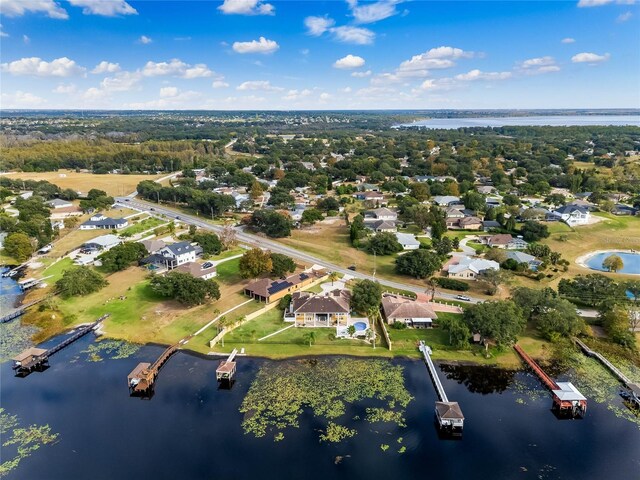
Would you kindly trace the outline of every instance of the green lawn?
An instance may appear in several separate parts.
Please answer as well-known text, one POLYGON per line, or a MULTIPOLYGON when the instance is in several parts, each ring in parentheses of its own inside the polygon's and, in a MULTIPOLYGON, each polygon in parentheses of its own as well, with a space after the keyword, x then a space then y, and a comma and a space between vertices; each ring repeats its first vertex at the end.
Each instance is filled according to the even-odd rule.
POLYGON ((50 278, 46 279, 46 283, 50 284, 54 283, 61 278, 64 271, 68 269, 73 266, 73 260, 70 258, 64 258, 59 261, 45 269, 42 273, 42 277, 52 276, 50 278))
POLYGON ((239 271, 239 264, 240 258, 236 258, 222 263, 217 266, 217 280, 227 283, 236 283, 242 281, 239 271))
POLYGON ((155 217, 148 217, 138 222, 129 226, 120 232, 120 235, 127 237, 132 236, 145 231, 153 229, 167 222, 155 217))

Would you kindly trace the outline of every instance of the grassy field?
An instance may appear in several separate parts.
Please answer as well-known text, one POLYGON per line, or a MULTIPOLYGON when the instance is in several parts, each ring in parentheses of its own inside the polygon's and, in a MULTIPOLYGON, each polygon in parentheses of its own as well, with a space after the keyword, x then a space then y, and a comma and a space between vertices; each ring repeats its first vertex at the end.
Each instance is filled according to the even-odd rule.
POLYGON ((163 220, 153 217, 147 217, 135 223, 120 231, 119 233, 124 236, 132 236, 155 228, 167 222, 163 220))
POLYGON ((86 193, 93 188, 103 190, 108 194, 114 196, 126 195, 132 192, 136 189, 138 183, 144 180, 153 180, 162 176, 160 175, 123 175, 109 174, 99 175, 88 173, 78 173, 68 170, 60 170, 56 172, 18 172, 6 174, 8 178, 14 179, 35 180, 45 180, 58 186, 64 189, 69 188, 86 193))

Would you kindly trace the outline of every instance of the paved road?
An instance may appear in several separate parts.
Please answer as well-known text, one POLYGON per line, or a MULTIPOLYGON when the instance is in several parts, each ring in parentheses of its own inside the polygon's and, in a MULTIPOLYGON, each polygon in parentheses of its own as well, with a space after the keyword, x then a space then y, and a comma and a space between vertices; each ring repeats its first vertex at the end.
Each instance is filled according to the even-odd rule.
MULTIPOLYGON (((375 279, 385 286, 417 293, 423 293, 427 291, 427 287, 421 287, 388 280, 364 273, 350 270, 344 267, 335 264, 264 237, 245 232, 242 228, 234 227, 239 242, 248 245, 268 249, 273 252, 287 255, 312 265, 320 265, 331 271, 347 274, 359 279, 375 279)), ((116 201, 123 205, 152 213, 162 214, 185 223, 194 225, 200 228, 218 233, 222 231, 223 227, 208 223, 195 216, 189 215, 166 208, 160 205, 130 197, 117 197, 116 201)), ((455 300, 455 294, 436 291, 435 297, 445 300, 455 300)), ((470 303, 476 303, 483 300, 471 297, 470 303)))

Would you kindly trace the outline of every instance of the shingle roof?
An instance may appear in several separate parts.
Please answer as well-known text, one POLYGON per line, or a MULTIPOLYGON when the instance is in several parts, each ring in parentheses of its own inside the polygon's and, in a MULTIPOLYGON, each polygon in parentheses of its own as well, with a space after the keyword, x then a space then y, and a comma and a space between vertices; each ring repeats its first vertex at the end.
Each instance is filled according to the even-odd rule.
POLYGON ((116 235, 110 234, 106 234, 108 235, 103 235, 87 241, 83 245, 97 245, 102 247, 106 247, 117 244, 121 243, 120 239, 116 235))
POLYGON ((108 217, 103 218, 105 219, 97 220, 88 220, 81 225, 92 225, 104 227, 118 227, 122 225, 126 225, 128 220, 121 218, 116 219, 108 217))
POLYGON ((495 261, 478 258, 464 257, 456 264, 449 265, 448 272, 455 274, 468 269, 472 271, 476 274, 488 269, 499 270, 499 264, 495 261))
POLYGON ((154 253, 163 248, 167 245, 166 244, 163 240, 151 239, 150 240, 146 240, 139 242, 144 245, 148 252, 153 253, 154 253))
POLYGON ((202 265, 196 262, 188 262, 181 265, 176 268, 176 271, 183 273, 188 273, 194 277, 199 278, 209 274, 216 272, 216 267, 212 266, 208 268, 203 268, 202 265))
POLYGON ((513 241, 513 239, 512 235, 508 234, 495 234, 497 235, 490 236, 488 239, 488 243, 493 244, 502 245, 506 245, 512 241, 513 241))
POLYGON ((437 319, 437 315, 430 306, 425 303, 414 300, 407 299, 393 295, 387 295, 382 298, 382 305, 386 318, 426 318, 437 319))
POLYGON ((247 285, 244 289, 262 297, 269 297, 274 294, 303 282, 314 276, 322 276, 314 272, 303 272, 299 274, 292 275, 284 279, 272 280, 267 278, 258 280, 247 285))
POLYGON ((436 409, 440 418, 453 419, 464 419, 464 416, 457 402, 436 402, 436 409))
POLYGON ((576 205, 573 205, 569 204, 571 205, 566 205, 558 208, 554 212, 561 215, 567 214, 571 214, 575 212, 577 212, 581 214, 585 214, 589 211, 588 210, 580 206, 576 205))
POLYGON ((309 292, 295 292, 292 296, 293 313, 350 313, 350 293, 346 290, 341 290, 337 289, 333 291, 323 294, 313 294, 309 292))
POLYGON ((183 241, 184 242, 179 242, 172 244, 166 245, 166 247, 169 251, 175 255, 182 255, 190 252, 195 250, 195 246, 191 245, 189 242, 183 241))

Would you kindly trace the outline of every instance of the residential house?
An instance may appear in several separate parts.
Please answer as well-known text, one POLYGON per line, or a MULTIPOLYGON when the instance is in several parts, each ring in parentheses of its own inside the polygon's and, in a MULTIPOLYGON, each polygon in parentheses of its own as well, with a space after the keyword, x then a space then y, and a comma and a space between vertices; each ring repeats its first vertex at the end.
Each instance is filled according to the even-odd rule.
POLYGON ((476 279, 479 274, 486 270, 499 270, 499 264, 495 261, 465 256, 466 257, 452 257, 451 261, 444 267, 447 272, 449 277, 453 278, 470 279, 476 279))
POLYGON ((203 264, 196 262, 189 262, 181 265, 176 268, 175 271, 189 274, 194 277, 206 280, 213 278, 217 275, 217 270, 215 265, 210 262, 203 264))
POLYGON ((495 248, 507 248, 507 245, 513 241, 512 235, 508 234, 498 234, 486 237, 483 237, 483 241, 490 247, 495 248))
POLYGON ((364 226, 369 229, 376 233, 380 233, 387 232, 392 233, 397 232, 397 227, 395 221, 381 220, 377 220, 373 221, 365 222, 364 226))
POLYGON ((354 194, 354 196, 357 200, 370 201, 381 201, 385 200, 383 194, 379 192, 368 191, 366 192, 358 192, 354 194))
POLYGON ((184 241, 166 245, 141 261, 141 264, 148 265, 154 265, 157 267, 163 267, 170 270, 187 263, 195 261, 198 254, 198 248, 188 242, 184 241))
POLYGON ((514 250, 505 252, 505 259, 512 259, 519 263, 523 263, 527 264, 530 269, 535 270, 542 262, 536 259, 536 257, 527 253, 518 251, 512 251, 514 250))
POLYGON ((477 186, 476 189, 478 192, 484 195, 489 195, 495 192, 495 187, 491 186, 484 185, 482 186, 477 186))
POLYGON ((291 302, 284 315, 284 320, 293 322, 298 327, 330 327, 347 326, 350 318, 350 292, 347 290, 335 289, 335 290, 319 294, 303 291, 294 292, 291 296, 291 302))
POLYGON ((485 200, 485 204, 487 208, 494 208, 498 207, 502 204, 501 203, 500 199, 492 197, 487 197, 485 200))
POLYGON ((433 197, 433 202, 441 206, 448 206, 461 203, 460 202, 460 198, 456 196, 447 195, 443 196, 437 196, 433 197))
POLYGON ((461 210, 452 207, 448 207, 445 211, 446 216, 445 221, 448 228, 455 228, 458 224, 459 220, 465 217, 465 214, 461 210))
POLYGON ((271 280, 267 278, 254 281, 245 287, 244 294, 261 302, 270 303, 277 301, 288 294, 291 294, 302 289, 317 280, 325 276, 324 271, 311 270, 292 275, 284 279, 271 280))
POLYGON ((496 230, 501 228, 501 227, 500 223, 495 220, 484 220, 482 223, 482 227, 483 231, 488 232, 492 230, 496 230))
POLYGON ((402 246, 404 250, 417 250, 420 246, 420 241, 416 239, 415 235, 411 234, 403 233, 395 233, 396 237, 398 241, 402 246))
POLYGON ((395 221, 397 220, 398 216, 397 212, 388 208, 383 207, 379 208, 365 212, 364 216, 365 220, 370 219, 380 220, 395 221))
POLYGON ((575 226, 588 224, 590 220, 590 212, 585 208, 573 205, 565 205, 553 211, 552 215, 571 226, 575 226))
POLYGON ((621 204, 617 204, 612 208, 611 213, 618 216, 633 216, 637 214, 638 210, 638 209, 635 208, 627 205, 621 204))
POLYGON ((82 230, 101 229, 117 229, 126 227, 128 225, 128 221, 123 218, 111 218, 106 216, 102 214, 95 214, 87 221, 81 224, 79 228, 82 230))
POLYGON ((82 245, 81 250, 84 253, 89 252, 106 251, 122 243, 122 241, 116 235, 108 234, 97 237, 86 242, 82 245))
POLYGON ((458 220, 458 228, 465 230, 479 230, 483 227, 482 221, 480 218, 474 216, 470 216, 458 220))
POLYGON ((152 254, 157 252, 168 245, 162 240, 154 239, 148 239, 150 240, 145 240, 141 241, 141 242, 149 253, 152 254))
POLYGON ((54 209, 65 208, 73 207, 73 204, 69 201, 56 198, 45 202, 48 206, 54 209))
POLYGON ((403 323, 409 326, 417 328, 430 328, 437 316, 428 303, 393 294, 388 294, 383 296, 382 301, 382 310, 387 323, 390 324, 397 322, 403 323))

